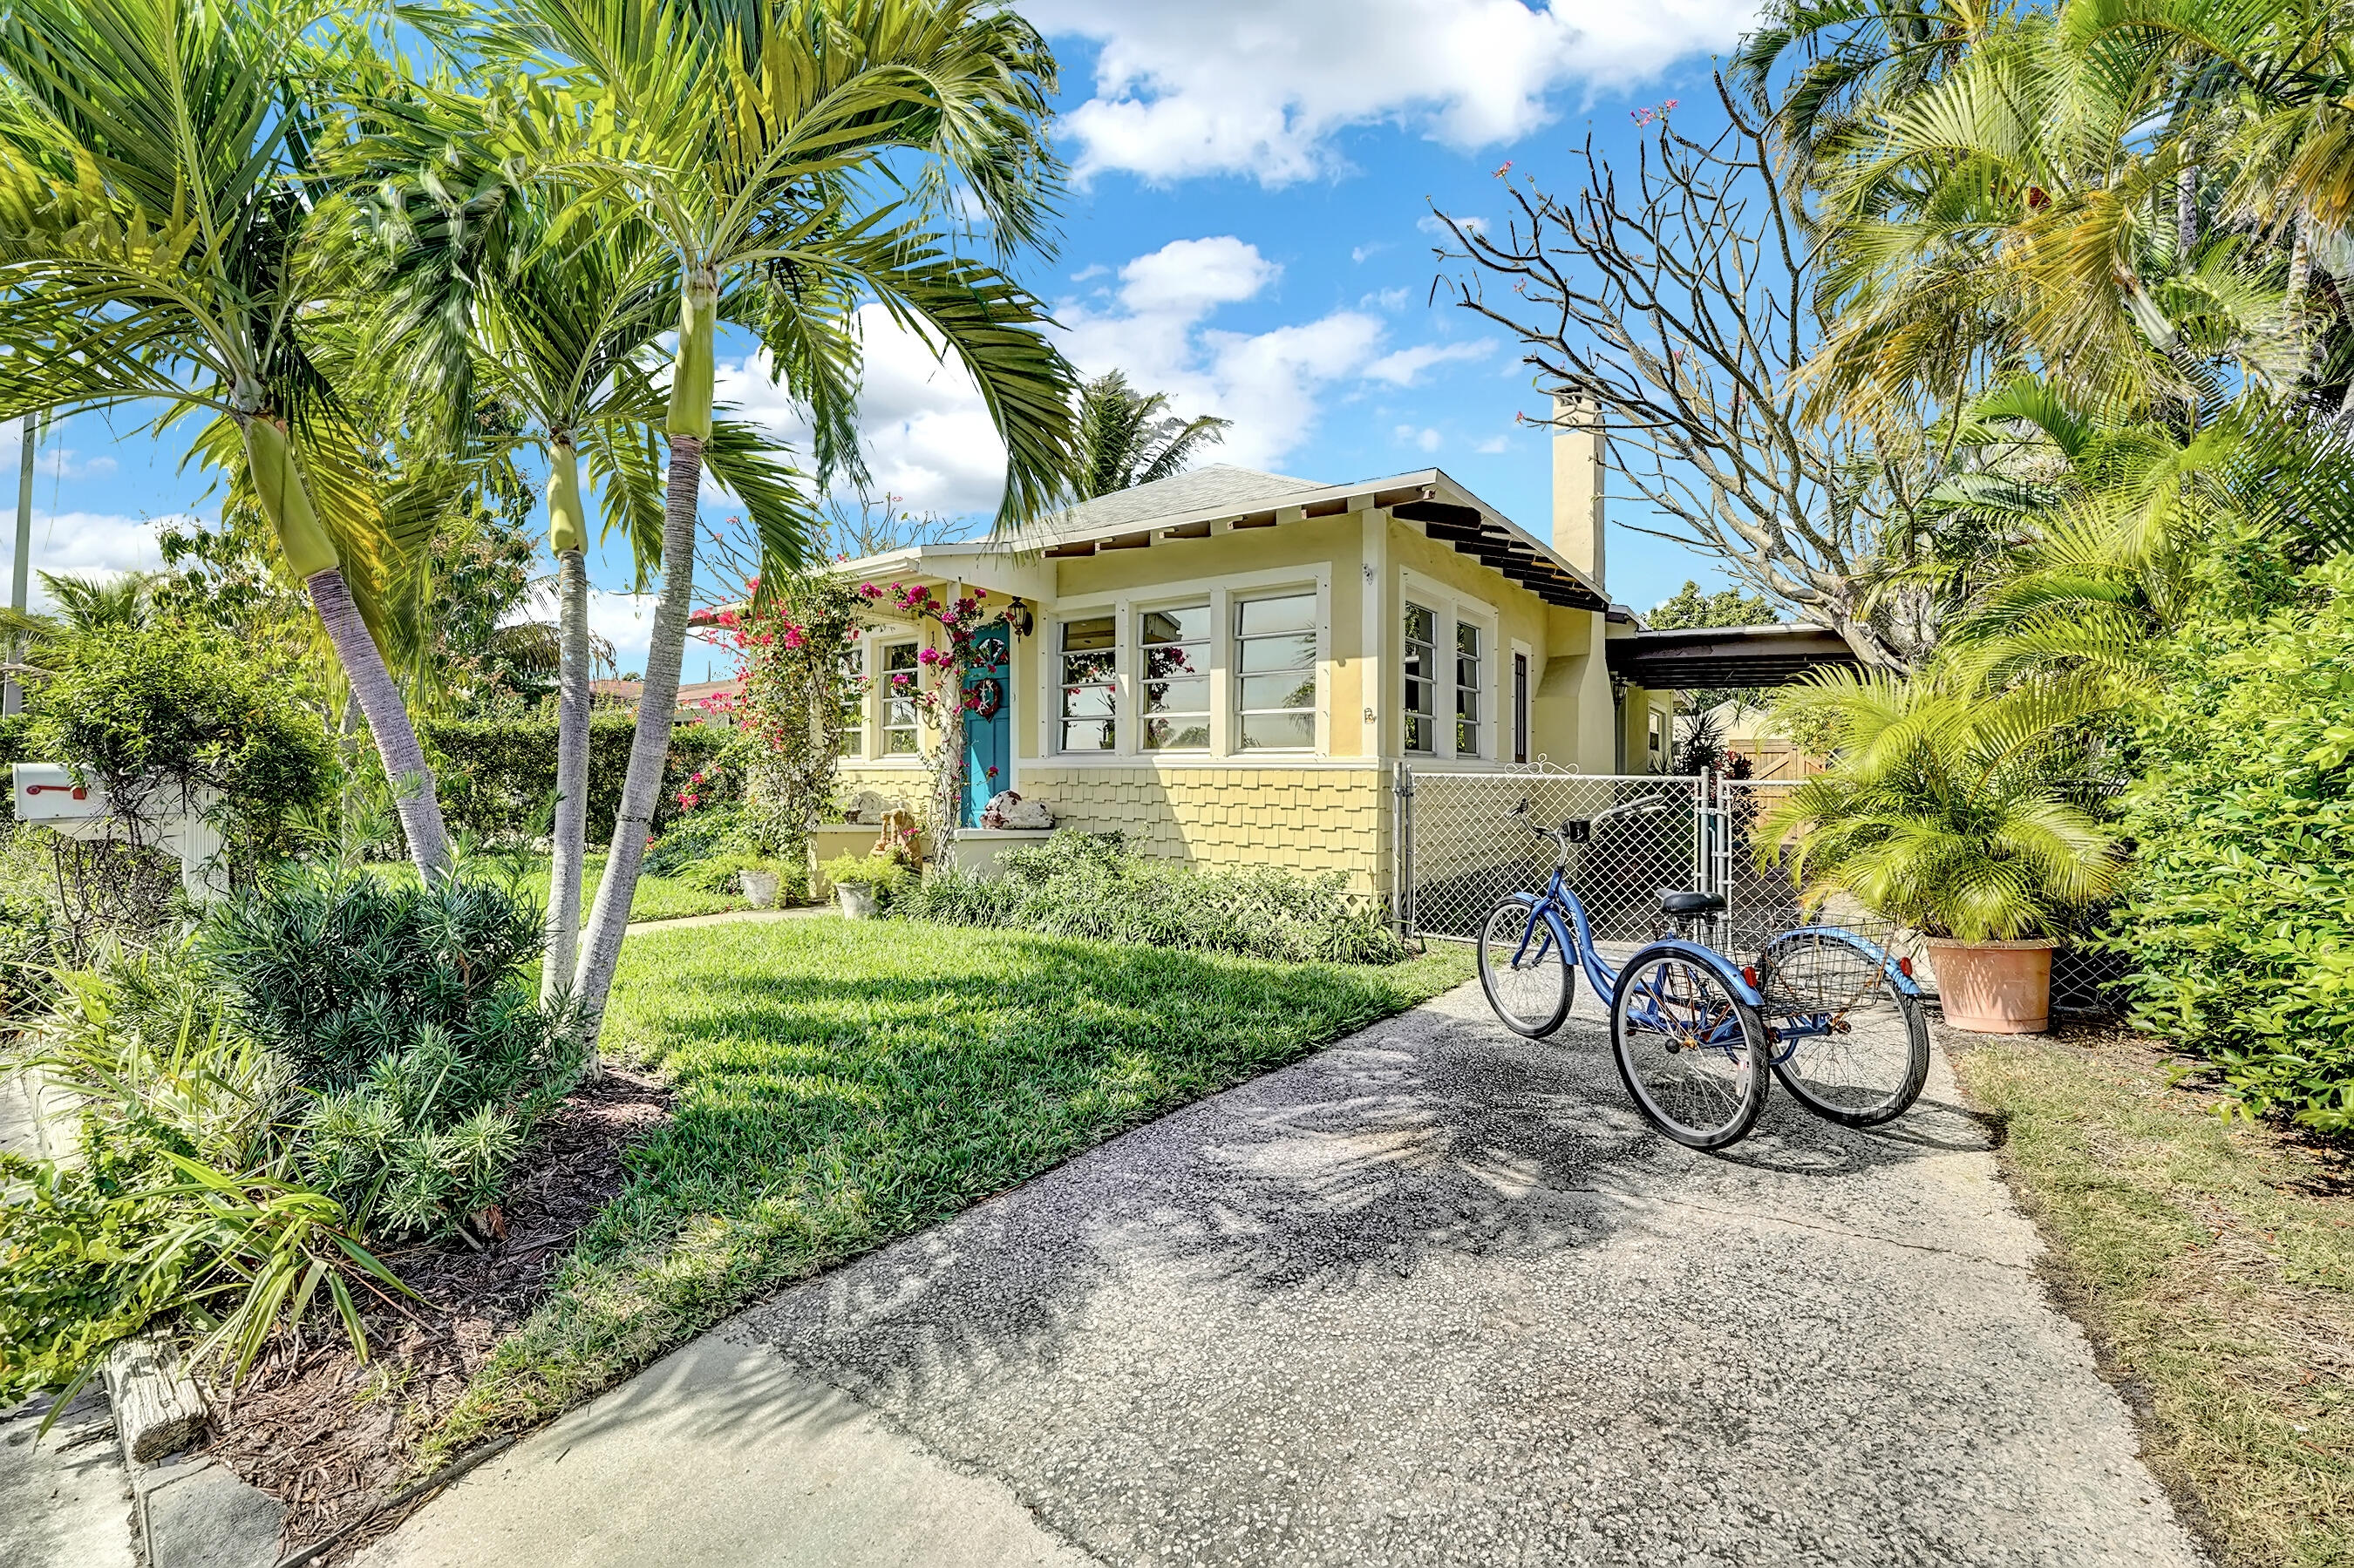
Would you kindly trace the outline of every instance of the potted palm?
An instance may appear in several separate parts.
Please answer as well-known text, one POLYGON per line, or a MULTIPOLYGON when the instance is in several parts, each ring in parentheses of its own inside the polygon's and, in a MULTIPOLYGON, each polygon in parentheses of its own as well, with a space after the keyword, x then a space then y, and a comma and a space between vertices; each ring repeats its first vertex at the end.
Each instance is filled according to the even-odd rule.
POLYGON ((1998 693, 1934 673, 1910 679, 1828 672, 1785 695, 1776 711, 1787 730, 1825 741, 1832 763, 1760 817, 1760 860, 1785 859, 1809 910, 1839 894, 1924 937, 1947 1022, 1985 1033, 2030 1033, 2048 1028, 2052 953, 2071 916, 2109 893, 2120 869, 2116 836, 2074 800, 2086 779, 2085 704, 2070 687, 2043 682, 1998 693))

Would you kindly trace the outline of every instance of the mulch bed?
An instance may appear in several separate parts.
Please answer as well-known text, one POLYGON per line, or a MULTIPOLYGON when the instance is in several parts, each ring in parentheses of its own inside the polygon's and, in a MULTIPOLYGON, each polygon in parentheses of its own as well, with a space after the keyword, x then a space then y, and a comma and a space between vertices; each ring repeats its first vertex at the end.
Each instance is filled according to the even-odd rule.
POLYGON ((669 1118, 671 1096, 661 1085, 609 1065, 597 1082, 576 1090, 548 1119, 503 1203, 505 1239, 477 1252, 460 1239, 378 1255, 420 1298, 395 1308, 379 1302, 363 1313, 372 1353, 364 1365, 332 1315, 313 1310, 303 1331, 281 1332, 239 1386, 216 1407, 216 1435, 206 1450, 289 1505, 283 1538, 289 1550, 323 1538, 400 1480, 413 1441, 446 1414, 496 1342, 536 1306, 576 1235, 623 1186, 625 1149, 669 1118))

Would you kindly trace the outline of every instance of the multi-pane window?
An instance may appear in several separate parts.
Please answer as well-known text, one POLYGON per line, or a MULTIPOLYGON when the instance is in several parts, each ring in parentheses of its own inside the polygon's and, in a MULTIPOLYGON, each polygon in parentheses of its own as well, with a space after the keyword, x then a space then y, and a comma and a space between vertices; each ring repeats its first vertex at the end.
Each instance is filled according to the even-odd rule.
POLYGON ((916 698, 919 672, 917 643, 910 641, 890 643, 882 648, 882 754, 886 757, 913 756, 918 753, 918 720, 916 698))
POLYGON ((1236 749, 1304 749, 1314 746, 1317 668, 1316 593, 1310 592, 1242 601, 1235 606, 1236 749))
POLYGON ((1118 698, 1116 662, 1116 618, 1108 615, 1063 621, 1058 652, 1060 690, 1060 749, 1066 751, 1109 750, 1115 747, 1118 698))
POLYGON ((1206 604, 1151 610, 1141 613, 1139 625, 1142 662, 1142 744, 1147 750, 1206 749, 1209 744, 1211 610, 1206 604))
POLYGON ((1649 713, 1648 722, 1648 770, 1657 773, 1666 771, 1666 726, 1661 715, 1656 709, 1649 713))
POLYGON ((836 653, 836 697, 839 735, 838 748, 843 757, 860 757, 864 752, 864 690, 863 647, 855 642, 836 653))
POLYGON ((1430 754, 1435 750, 1436 723, 1435 617, 1431 609, 1408 602, 1405 610, 1404 700, 1406 751, 1430 754))
POLYGON ((1457 754, 1474 757, 1479 753, 1479 704, 1481 650, 1480 628, 1460 621, 1456 626, 1455 692, 1457 754))

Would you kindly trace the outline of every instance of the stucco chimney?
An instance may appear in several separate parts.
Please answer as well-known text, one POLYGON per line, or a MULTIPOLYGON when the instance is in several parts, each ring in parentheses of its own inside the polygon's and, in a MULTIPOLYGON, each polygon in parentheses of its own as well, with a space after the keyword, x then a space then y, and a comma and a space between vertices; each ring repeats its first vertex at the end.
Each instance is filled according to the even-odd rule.
POLYGON ((1606 587, 1602 438, 1598 412, 1591 403, 1565 394, 1554 396, 1554 427, 1553 467, 1553 546, 1559 554, 1590 577, 1597 588, 1606 587))

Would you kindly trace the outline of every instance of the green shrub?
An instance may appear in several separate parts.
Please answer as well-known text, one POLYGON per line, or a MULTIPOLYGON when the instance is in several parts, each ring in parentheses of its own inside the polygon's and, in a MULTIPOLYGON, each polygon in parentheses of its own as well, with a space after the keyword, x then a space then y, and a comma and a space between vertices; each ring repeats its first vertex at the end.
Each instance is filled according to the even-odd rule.
POLYGON ((104 787, 117 809, 138 809, 149 798, 179 789, 219 791, 228 848, 248 867, 286 853, 292 819, 326 800, 334 776, 333 757, 318 723, 288 702, 265 670, 224 636, 174 626, 85 631, 54 645, 55 673, 39 693, 39 710, 22 736, 30 753, 69 765, 80 779, 104 787))
MULTIPOLYGON (((433 759, 444 812, 451 827, 492 843, 506 843, 526 837, 555 795, 558 726, 554 721, 437 720, 419 726, 433 759)), ((610 841, 620 803, 636 721, 626 714, 602 713, 591 717, 586 834, 590 843, 610 841)), ((693 775, 715 768, 734 738, 733 731, 719 726, 689 725, 673 727, 654 824, 658 834, 681 814, 677 800, 693 775)), ((725 803, 741 791, 724 771, 696 788, 705 802, 725 803)))
POLYGON ((78 1165, 0 1153, 0 1404, 85 1378, 110 1347, 162 1315, 186 1309, 207 1332, 198 1351, 227 1351, 241 1371, 281 1317, 304 1313, 322 1285, 356 1343, 362 1331, 344 1275, 355 1271, 394 1291, 401 1288, 361 1246, 342 1204, 289 1178, 292 1153, 281 1115, 296 1095, 284 1062, 225 1028, 218 991, 181 949, 154 953, 112 952, 96 970, 73 973, 37 1046, 5 1065, 36 1065, 80 1103, 78 1165))
POLYGON ((893 856, 843 853, 822 864, 820 874, 828 884, 872 889, 880 899, 888 900, 902 893, 914 881, 914 872, 905 862, 893 856))
POLYGON ((46 1002, 55 992, 54 968, 61 957, 58 916, 48 903, 37 897, 0 892, 0 1026, 27 1017, 46 1002))
POLYGON ((741 892, 741 874, 747 871, 765 871, 776 874, 779 879, 779 903, 787 905, 805 902, 809 892, 806 865, 736 849, 701 860, 689 866, 679 881, 705 892, 741 892))
POLYGON ((537 1119, 567 1091, 585 1058, 585 1034, 567 1010, 541 1007, 533 971, 541 948, 539 917, 533 905, 490 883, 461 876, 427 887, 343 871, 289 871, 221 904, 201 927, 196 950, 206 972, 219 985, 229 1023, 285 1060, 312 1097, 298 1120, 298 1168, 308 1181, 347 1203, 364 1206, 368 1224, 386 1234, 415 1234, 464 1220, 490 1205, 537 1119))
POLYGON ((675 878, 698 863, 730 852, 740 844, 742 831, 741 810, 737 805, 732 804, 702 808, 682 815, 667 824, 642 861, 645 874, 675 878))
POLYGON ((2259 620, 2195 622, 2171 641, 2172 661, 2137 738, 2143 778, 2126 797, 2126 826, 2138 847, 2113 943, 2129 957, 2135 1023, 2213 1058, 2243 1105, 2338 1135, 2354 1130, 2354 556, 2309 572, 2306 601, 2259 620))
POLYGON ((1038 845, 1007 853, 1003 875, 991 880, 938 866, 893 901, 894 914, 956 925, 994 927, 1296 961, 1390 963, 1408 957, 1406 947, 1380 909, 1351 898, 1341 873, 1303 875, 1271 867, 1198 869, 1139 854, 1118 833, 1098 835, 1065 832, 1038 845))

